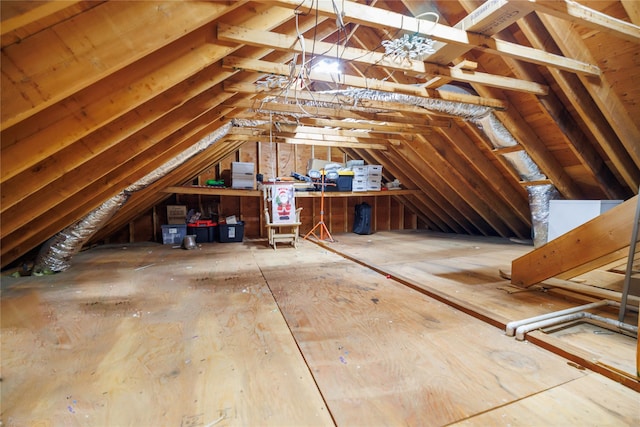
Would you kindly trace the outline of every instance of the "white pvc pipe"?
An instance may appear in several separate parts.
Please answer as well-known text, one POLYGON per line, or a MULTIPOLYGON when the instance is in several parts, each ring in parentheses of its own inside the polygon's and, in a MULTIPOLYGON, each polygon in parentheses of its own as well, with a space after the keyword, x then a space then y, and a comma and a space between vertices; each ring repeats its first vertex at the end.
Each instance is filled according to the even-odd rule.
POLYGON ((605 324, 618 329, 633 333, 637 335, 638 331, 637 327, 632 325, 626 324, 617 320, 612 319, 586 312, 580 312, 554 317, 523 325, 518 327, 515 334, 516 340, 523 341, 525 338, 526 333, 541 328, 569 322, 576 320, 581 320, 589 322, 592 321, 605 324))
POLYGON ((505 331, 507 336, 514 336, 518 327, 531 323, 537 322, 565 315, 595 308, 607 305, 616 305, 616 302, 607 300, 600 301, 562 310, 541 315, 517 321, 513 321, 508 323, 505 331))

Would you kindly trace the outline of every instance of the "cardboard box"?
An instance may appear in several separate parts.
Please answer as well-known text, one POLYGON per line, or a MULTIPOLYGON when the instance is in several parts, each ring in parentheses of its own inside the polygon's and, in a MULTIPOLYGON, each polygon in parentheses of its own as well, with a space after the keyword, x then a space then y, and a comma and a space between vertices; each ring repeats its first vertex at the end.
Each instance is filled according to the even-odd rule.
POLYGON ((167 219, 168 224, 185 224, 186 220, 187 211, 187 207, 182 205, 167 205, 167 219))

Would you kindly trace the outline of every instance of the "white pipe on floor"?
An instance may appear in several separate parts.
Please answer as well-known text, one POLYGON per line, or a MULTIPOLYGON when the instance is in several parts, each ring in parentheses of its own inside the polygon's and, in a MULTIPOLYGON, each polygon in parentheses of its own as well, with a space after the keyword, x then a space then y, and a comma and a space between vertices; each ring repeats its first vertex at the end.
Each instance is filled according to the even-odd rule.
POLYGON ((577 320, 582 320, 590 323, 594 322, 603 323, 614 328, 636 334, 638 333, 638 327, 631 325, 612 319, 586 312, 579 312, 550 318, 536 322, 523 325, 517 328, 515 335, 517 341, 524 341, 526 333, 541 328, 569 322, 577 320))
POLYGON ((595 302, 567 309, 549 313, 517 321, 513 321, 508 323, 505 331, 507 336, 514 336, 518 327, 528 324, 565 315, 595 308, 607 305, 617 305, 617 302, 606 300, 595 302))

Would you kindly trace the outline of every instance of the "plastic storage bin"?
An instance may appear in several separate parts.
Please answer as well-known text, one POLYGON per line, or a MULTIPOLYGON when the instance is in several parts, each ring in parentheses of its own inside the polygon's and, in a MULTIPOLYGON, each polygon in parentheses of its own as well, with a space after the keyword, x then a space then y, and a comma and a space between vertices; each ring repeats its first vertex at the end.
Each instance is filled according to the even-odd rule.
POLYGON ((168 225, 162 225, 163 244, 167 244, 178 245, 182 244, 182 241, 186 235, 187 231, 187 224, 170 224, 168 225))
POLYGON ((221 243, 234 242, 242 242, 244 233, 244 222, 240 221, 236 224, 219 224, 217 228, 218 228, 218 238, 221 243))
POLYGON ((188 225, 187 230, 189 235, 196 235, 196 243, 209 243, 209 227, 199 227, 195 225, 188 225))
POLYGON ((216 242, 216 233, 217 223, 210 220, 199 220, 194 223, 187 225, 187 233, 196 236, 196 243, 201 243, 216 242))

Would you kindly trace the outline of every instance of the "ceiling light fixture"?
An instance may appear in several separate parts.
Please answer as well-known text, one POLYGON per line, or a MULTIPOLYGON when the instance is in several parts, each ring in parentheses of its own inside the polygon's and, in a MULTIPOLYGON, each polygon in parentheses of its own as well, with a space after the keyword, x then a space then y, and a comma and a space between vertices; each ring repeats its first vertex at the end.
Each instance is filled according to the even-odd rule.
POLYGON ((437 24, 439 19, 439 15, 432 12, 428 12, 415 16, 418 21, 418 31, 411 35, 405 34, 401 37, 390 40, 385 40, 380 43, 385 49, 385 55, 391 57, 394 62, 400 63, 406 60, 416 60, 423 61, 431 54, 435 52, 434 45, 434 40, 420 35, 420 18, 424 16, 432 16, 436 19, 430 23, 434 26, 425 33, 430 34, 437 24))
POLYGON ((312 69, 313 71, 321 73, 334 74, 342 74, 342 72, 339 61, 334 60, 322 59, 313 66, 312 69))

